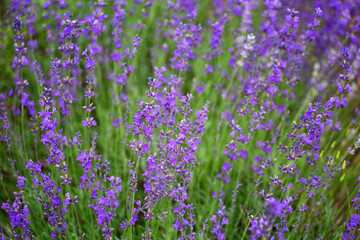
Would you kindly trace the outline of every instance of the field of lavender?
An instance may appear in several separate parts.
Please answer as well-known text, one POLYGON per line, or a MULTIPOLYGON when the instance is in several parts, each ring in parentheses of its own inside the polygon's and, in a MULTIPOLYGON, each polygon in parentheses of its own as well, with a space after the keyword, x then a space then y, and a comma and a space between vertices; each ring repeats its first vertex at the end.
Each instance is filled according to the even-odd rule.
POLYGON ((0 239, 148 239, 360 239, 360 233, 360 73, 360 0, 304 0, 300 1, 260 0, 99 0, 85 1, 47 0, 10 0, 1 3, 0 12, 0 239))

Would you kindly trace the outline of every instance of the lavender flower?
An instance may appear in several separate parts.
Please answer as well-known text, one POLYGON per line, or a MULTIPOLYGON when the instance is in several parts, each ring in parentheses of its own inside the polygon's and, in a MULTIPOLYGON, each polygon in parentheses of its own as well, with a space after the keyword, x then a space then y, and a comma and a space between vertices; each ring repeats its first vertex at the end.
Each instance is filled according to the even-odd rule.
MULTIPOLYGON (((10 216, 11 225, 15 237, 21 239, 34 239, 33 233, 30 229, 30 223, 28 219, 29 211, 28 205, 24 205, 22 193, 21 192, 19 193, 14 193, 15 197, 15 199, 13 203, 12 204, 9 200, 5 203, 3 203, 1 208, 5 210, 10 216), (18 228, 21 229, 21 233, 18 233, 14 230, 18 228)), ((1 236, 3 237, 2 233, 1 236)))

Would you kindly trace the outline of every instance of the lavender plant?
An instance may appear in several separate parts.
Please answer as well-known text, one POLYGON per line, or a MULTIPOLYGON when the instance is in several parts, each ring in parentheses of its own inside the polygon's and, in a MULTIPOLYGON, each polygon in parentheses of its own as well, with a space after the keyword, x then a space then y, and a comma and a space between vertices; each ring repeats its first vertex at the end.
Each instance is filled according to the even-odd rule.
POLYGON ((0 239, 291 239, 360 239, 359 175, 360 65, 360 4, 355 0, 319 0, 315 1, 249 0, 175 0, 163 1, 141 0, 132 1, 116 0, 78 1, 54 0, 40 1, 8 0, 0 10, 1 31, 0 52, 0 239))

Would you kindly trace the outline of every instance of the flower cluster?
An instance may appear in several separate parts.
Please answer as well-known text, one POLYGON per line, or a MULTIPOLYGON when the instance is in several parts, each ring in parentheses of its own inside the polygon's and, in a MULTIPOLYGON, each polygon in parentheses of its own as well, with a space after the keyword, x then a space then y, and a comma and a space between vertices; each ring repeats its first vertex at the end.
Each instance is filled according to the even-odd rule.
POLYGON ((32 1, 26 0, 9 0, 0 14, 0 137, 0 239, 217 239, 357 239, 360 235, 360 192, 355 179, 359 177, 360 131, 360 4, 353 0, 284 1, 280 0, 213 0, 209 1, 189 0, 156 1, 150 0, 104 0, 71 2, 63 0, 32 1))

